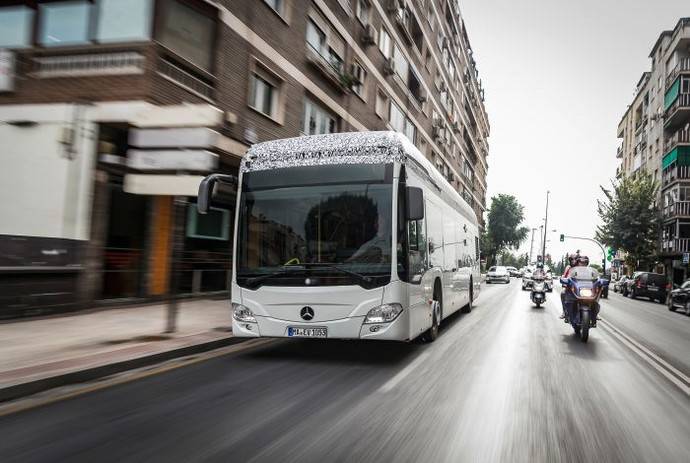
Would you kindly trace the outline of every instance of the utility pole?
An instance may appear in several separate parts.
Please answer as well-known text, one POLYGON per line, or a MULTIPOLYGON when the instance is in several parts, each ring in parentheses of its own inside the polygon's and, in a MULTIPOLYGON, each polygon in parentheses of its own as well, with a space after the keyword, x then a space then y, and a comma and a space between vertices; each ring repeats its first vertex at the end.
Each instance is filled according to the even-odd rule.
POLYGON ((546 258, 546 235, 548 228, 548 211, 549 199, 550 191, 547 190, 546 204, 546 208, 544 224, 544 235, 543 239, 542 256, 542 262, 544 262, 545 264, 546 258))
POLYGON ((532 228, 531 244, 530 247, 529 258, 527 264, 528 265, 530 265, 532 261, 533 251, 534 240, 534 236, 536 229, 537 228, 532 228))
MULTIPOLYGON (((544 240, 543 225, 541 225, 540 228, 540 240, 538 249, 538 253, 540 253, 543 247, 544 240)), ((542 264, 544 260, 544 258, 543 253, 542 255, 542 264)))

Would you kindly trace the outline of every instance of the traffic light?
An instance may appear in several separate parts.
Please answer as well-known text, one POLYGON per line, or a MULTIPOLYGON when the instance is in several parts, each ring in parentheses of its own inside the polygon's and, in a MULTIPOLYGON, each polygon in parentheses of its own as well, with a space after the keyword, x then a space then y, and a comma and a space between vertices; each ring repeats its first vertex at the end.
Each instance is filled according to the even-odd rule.
POLYGON ((560 234, 560 241, 563 242, 564 242, 565 236, 564 234, 560 234))
POLYGON ((610 262, 612 262, 615 257, 617 250, 613 248, 609 248, 608 251, 607 260, 610 262))

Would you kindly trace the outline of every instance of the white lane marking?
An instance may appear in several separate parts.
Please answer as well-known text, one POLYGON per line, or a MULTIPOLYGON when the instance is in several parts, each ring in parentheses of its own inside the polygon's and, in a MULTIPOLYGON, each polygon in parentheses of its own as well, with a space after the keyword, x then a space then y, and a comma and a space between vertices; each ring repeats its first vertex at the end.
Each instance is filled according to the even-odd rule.
POLYGON ((644 346, 625 334, 619 329, 607 321, 602 320, 598 323, 607 331, 625 345, 636 353, 652 367, 668 379, 687 395, 690 396, 690 378, 644 346))
POLYGON ((383 385, 379 390, 379 392, 385 393, 390 391, 416 368, 427 358, 430 356, 429 352, 423 352, 411 363, 383 385))

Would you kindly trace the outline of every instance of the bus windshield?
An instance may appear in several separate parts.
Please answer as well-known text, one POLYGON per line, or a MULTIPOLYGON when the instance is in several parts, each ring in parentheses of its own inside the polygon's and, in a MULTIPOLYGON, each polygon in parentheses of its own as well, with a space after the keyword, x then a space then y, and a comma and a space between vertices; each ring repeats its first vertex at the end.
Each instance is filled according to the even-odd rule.
POLYGON ((249 286, 249 282, 261 280, 263 285, 341 285, 358 283, 353 276, 359 274, 380 285, 390 282, 392 246, 392 165, 342 165, 297 167, 245 173, 243 177, 238 227, 237 260, 237 281, 240 286, 249 286), (300 271, 285 272, 286 267, 300 271))

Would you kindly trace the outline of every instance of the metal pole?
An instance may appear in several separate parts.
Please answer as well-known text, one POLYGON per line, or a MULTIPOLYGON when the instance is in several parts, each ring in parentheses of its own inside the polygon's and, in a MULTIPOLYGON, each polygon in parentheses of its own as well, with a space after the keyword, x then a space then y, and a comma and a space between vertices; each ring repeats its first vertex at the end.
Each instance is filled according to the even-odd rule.
POLYGON ((527 263, 527 265, 530 265, 532 261, 533 252, 534 238, 534 234, 536 230, 536 228, 532 228, 532 233, 530 249, 529 255, 529 259, 527 263))
POLYGON ((546 263, 546 235, 548 228, 548 211, 549 199, 550 191, 547 190, 546 204, 546 208, 544 224, 544 235, 543 239, 542 256, 542 262, 546 263))
POLYGON ((185 196, 175 196, 173 200, 173 205, 172 209, 173 217, 172 246, 168 294, 168 302, 165 333, 173 333, 177 330, 178 302, 178 297, 177 292, 179 287, 180 273, 180 269, 179 262, 181 259, 184 243, 184 222, 187 202, 185 196))
MULTIPOLYGON (((540 228, 540 241, 539 245, 538 252, 541 252, 543 246, 544 240, 543 225, 541 225, 540 228)), ((544 262, 544 258, 543 254, 541 254, 542 258, 542 263, 544 262)))

